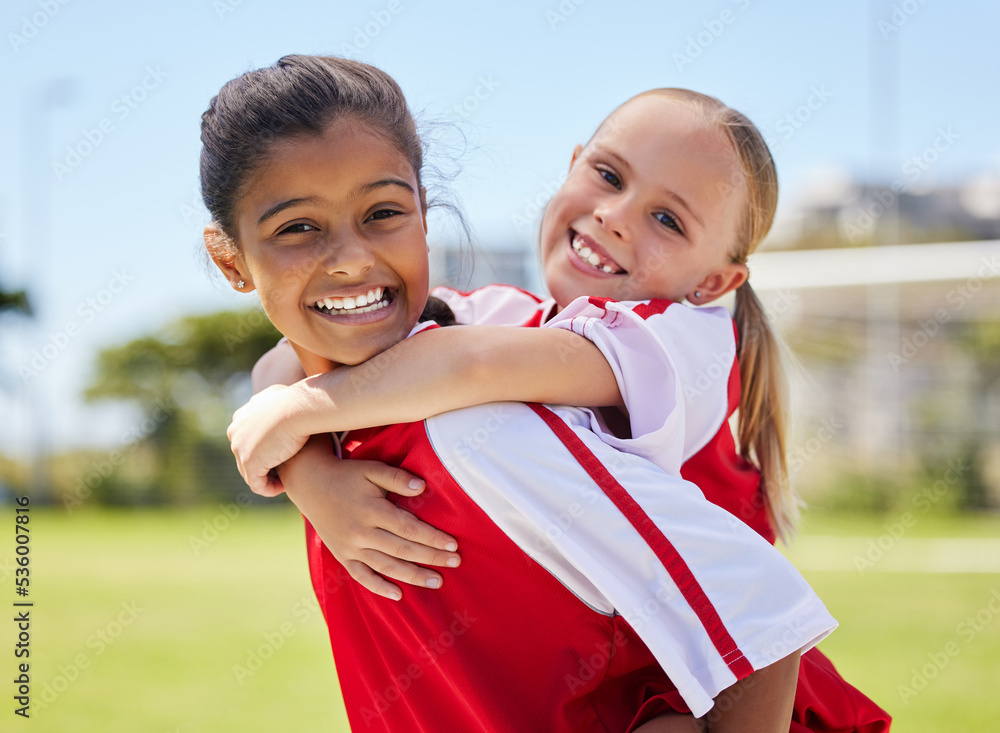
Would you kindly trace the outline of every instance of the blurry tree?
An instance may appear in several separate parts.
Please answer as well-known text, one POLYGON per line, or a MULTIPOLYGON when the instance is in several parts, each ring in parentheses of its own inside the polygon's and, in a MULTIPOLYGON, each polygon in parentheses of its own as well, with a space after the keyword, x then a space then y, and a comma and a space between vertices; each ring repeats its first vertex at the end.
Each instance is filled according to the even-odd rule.
POLYGON ((26 294, 24 290, 12 291, 6 291, 0 288, 0 314, 10 311, 26 315, 31 315, 31 308, 26 294))
MULTIPOLYGON (((250 395, 249 370, 262 353, 274 345, 280 336, 259 309, 236 312, 224 312, 182 318, 158 332, 100 352, 96 361, 95 374, 84 395, 90 401, 111 399, 129 402, 137 407, 142 416, 125 440, 146 466, 141 479, 130 487, 133 498, 154 501, 187 502, 233 494, 245 488, 239 476, 224 432, 234 409, 250 395)), ((105 485, 120 495, 123 488, 109 481, 105 485)))
POLYGON ((1000 487, 989 485, 985 469, 1000 447, 1000 373, 1000 320, 974 320, 964 324, 957 334, 955 340, 959 347, 974 363, 974 382, 971 386, 972 396, 968 435, 962 447, 969 463, 970 476, 965 483, 961 504, 964 508, 973 509, 996 508, 1000 505, 1000 487))

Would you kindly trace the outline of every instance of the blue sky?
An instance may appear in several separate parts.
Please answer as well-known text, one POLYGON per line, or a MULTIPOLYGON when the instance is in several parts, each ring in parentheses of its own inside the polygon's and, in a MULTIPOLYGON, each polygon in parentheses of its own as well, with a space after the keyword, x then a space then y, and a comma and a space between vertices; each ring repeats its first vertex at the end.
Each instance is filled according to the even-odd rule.
POLYGON ((0 424, 2 446, 18 447, 40 424, 54 444, 114 443, 135 417, 107 406, 81 406, 78 398, 99 348, 132 339, 182 315, 249 304, 208 275, 197 252, 206 217, 198 199, 199 121, 209 100, 226 80, 292 52, 345 54, 376 64, 396 77, 420 118, 459 130, 467 141, 463 151, 437 158, 444 167, 460 169, 453 186, 483 246, 531 246, 530 208, 565 172, 574 143, 583 142, 608 112, 631 95, 654 86, 685 86, 717 96, 749 115, 773 142, 786 209, 817 181, 843 174, 888 183, 945 131, 953 141, 920 178, 920 185, 951 184, 1000 171, 1000 48, 995 40, 1000 8, 995 2, 921 0, 823 3, 755 0, 721 0, 701 3, 570 0, 494 2, 337 1, 189 0, 154 5, 113 0, 7 0, 0 16, 0 89, 7 112, 0 119, 0 285, 28 288, 38 315, 32 322, 0 321, 0 413, 13 417, 0 424), (17 371, 45 348, 52 357, 27 381, 17 371))

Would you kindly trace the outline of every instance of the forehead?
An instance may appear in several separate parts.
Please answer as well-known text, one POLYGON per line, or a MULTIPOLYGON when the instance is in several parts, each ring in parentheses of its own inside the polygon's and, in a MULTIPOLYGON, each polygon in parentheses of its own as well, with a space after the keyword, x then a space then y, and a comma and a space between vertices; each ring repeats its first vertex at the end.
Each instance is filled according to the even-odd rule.
POLYGON ((416 176, 408 159, 390 138, 372 127, 354 119, 348 118, 330 122, 319 135, 304 133, 282 138, 271 145, 255 175, 258 180, 287 183, 296 179, 338 181, 345 182, 354 175, 364 175, 374 169, 380 169, 410 178, 416 176))
POLYGON ((609 116, 594 136, 590 145, 607 147, 618 152, 623 152, 638 161, 653 162, 667 169, 673 164, 686 166, 695 165, 703 172, 718 178, 732 186, 742 182, 741 166, 728 136, 701 111, 689 104, 660 94, 647 94, 635 98, 627 102, 609 116))

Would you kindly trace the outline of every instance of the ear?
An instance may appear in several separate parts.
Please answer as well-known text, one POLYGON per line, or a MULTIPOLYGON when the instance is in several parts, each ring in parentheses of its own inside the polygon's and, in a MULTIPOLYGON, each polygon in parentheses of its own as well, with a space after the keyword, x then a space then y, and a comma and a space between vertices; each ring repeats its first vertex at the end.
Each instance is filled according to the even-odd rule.
POLYGON ((204 229, 204 238, 206 249, 215 264, 223 273, 234 289, 244 292, 250 292, 254 290, 253 282, 242 256, 235 244, 217 225, 211 224, 204 229), (242 287, 238 284, 242 282, 242 287))
POLYGON ((694 290, 686 294, 686 299, 694 305, 701 305, 709 303, 738 288, 748 279, 749 271, 745 264, 731 262, 713 271, 695 286, 694 290))
POLYGON ((583 150, 583 145, 577 144, 574 149, 571 159, 570 169, 571 171, 573 167, 580 154, 583 150))

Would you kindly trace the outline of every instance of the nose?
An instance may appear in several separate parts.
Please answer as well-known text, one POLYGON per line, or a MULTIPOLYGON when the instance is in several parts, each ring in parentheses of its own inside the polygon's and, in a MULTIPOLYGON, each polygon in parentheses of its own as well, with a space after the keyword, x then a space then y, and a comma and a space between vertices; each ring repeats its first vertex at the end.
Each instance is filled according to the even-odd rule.
POLYGON ((338 237, 333 241, 328 243, 322 257, 322 267, 328 274, 335 275, 358 276, 372 268, 375 263, 375 255, 369 243, 361 237, 353 233, 338 237))
POLYGON ((603 201, 594 208, 594 218, 604 230, 619 239, 627 240, 629 235, 628 217, 629 211, 629 201, 623 196, 617 196, 603 201))

